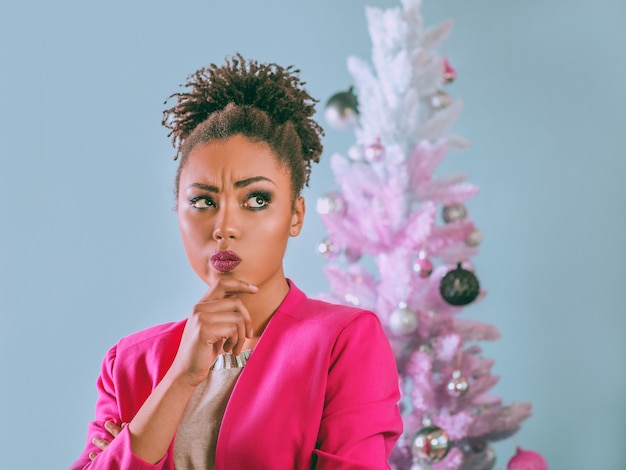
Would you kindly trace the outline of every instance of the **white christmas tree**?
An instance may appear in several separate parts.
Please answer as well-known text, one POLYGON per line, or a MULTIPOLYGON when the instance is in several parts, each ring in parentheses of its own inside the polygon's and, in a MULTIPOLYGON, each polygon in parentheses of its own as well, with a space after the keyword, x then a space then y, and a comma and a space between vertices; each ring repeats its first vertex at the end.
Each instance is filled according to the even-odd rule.
POLYGON ((458 317, 465 305, 478 302, 486 294, 480 287, 472 262, 483 235, 468 215, 464 203, 475 196, 479 188, 467 182, 464 174, 435 178, 435 172, 449 150, 466 148, 469 142, 449 132, 461 113, 462 105, 443 90, 457 75, 438 50, 452 28, 451 20, 429 30, 423 27, 419 0, 403 0, 402 7, 366 10, 372 43, 372 68, 366 61, 351 56, 347 63, 354 80, 354 90, 335 95, 327 104, 327 118, 337 127, 354 127, 357 141, 345 155, 333 154, 331 163, 339 188, 319 199, 317 207, 329 235, 317 249, 331 261, 325 268, 332 292, 322 296, 332 301, 356 305, 376 312, 388 334, 398 364, 405 432, 392 453, 391 463, 395 469, 492 469, 496 458, 489 443, 512 435, 530 414, 530 403, 503 405, 501 399, 488 393, 499 378, 491 374, 493 360, 484 358, 477 342, 498 340, 500 334, 494 326, 458 317))

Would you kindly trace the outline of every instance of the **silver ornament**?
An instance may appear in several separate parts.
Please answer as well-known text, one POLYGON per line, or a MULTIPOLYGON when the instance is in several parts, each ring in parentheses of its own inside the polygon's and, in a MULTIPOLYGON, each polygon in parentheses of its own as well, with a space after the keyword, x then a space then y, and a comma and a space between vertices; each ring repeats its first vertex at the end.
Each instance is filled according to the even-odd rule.
POLYGON ((357 306, 360 304, 359 298, 352 294, 345 294, 344 299, 346 302, 352 305, 357 306))
POLYGON ((438 90, 431 98, 431 104, 433 108, 438 109, 442 109, 447 107, 452 104, 452 97, 446 92, 442 90, 438 90))
POLYGON ((483 453, 483 459, 481 463, 480 470, 492 470, 495 466, 496 460, 496 456, 495 452, 492 447, 487 447, 483 453))
POLYGON ((352 145, 348 150, 348 156, 351 160, 355 161, 359 161, 363 159, 363 153, 362 149, 360 145, 352 145))
POLYGON ((459 221, 465 219, 467 216, 467 210, 463 204, 457 203, 449 205, 443 207, 442 213, 442 217, 445 223, 449 223, 459 221))
POLYGON ((390 314, 389 321, 389 326, 392 332, 399 335, 406 335, 416 332, 418 325, 418 321, 416 313, 410 310, 405 302, 400 302, 399 307, 390 314))
POLYGON ((480 445, 466 443, 462 449, 464 456, 463 458, 464 468, 479 470, 491 470, 494 468, 496 460, 496 455, 492 448, 485 443, 480 443, 480 445))
POLYGON ((413 439, 411 447, 414 459, 422 459, 430 463, 441 461, 448 453, 451 447, 451 442, 446 432, 437 426, 426 426, 417 432, 413 439))
POLYGON ((326 215, 330 213, 344 213, 346 208, 344 199, 338 191, 333 191, 328 193, 327 193, 318 199, 317 204, 317 212, 322 215, 326 215))
POLYGON ((432 470, 432 466, 430 463, 422 461, 415 461, 410 468, 410 470, 432 470))
POLYGON ((432 347, 428 344, 423 344, 418 347, 419 352, 426 354, 431 354, 432 352, 432 347))
POLYGON ((474 228, 468 235, 466 239, 466 244, 471 247, 475 247, 479 245, 482 241, 483 237, 482 231, 478 228, 474 228))
POLYGON ((469 390, 469 384, 467 380, 461 374, 461 370, 454 370, 452 376, 452 377, 447 384, 447 390, 448 394, 452 397, 461 397, 465 395, 469 390))
POLYGON ((333 127, 342 130, 348 130, 356 127, 358 120, 358 101, 356 96, 353 92, 353 88, 351 86, 348 91, 340 92, 333 95, 326 103, 325 116, 328 123, 333 127))
POLYGON ((338 255, 338 248, 334 245, 330 239, 327 238, 318 244, 317 249, 318 253, 323 256, 327 258, 332 258, 338 255))

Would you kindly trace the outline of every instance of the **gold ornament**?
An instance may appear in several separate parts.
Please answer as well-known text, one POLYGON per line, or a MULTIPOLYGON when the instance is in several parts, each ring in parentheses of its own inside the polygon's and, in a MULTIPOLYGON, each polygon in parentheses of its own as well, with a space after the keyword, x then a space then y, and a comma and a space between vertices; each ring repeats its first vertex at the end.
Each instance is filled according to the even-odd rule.
POLYGON ((446 432, 438 426, 431 425, 423 428, 418 431, 414 437, 411 446, 414 459, 423 459, 430 463, 442 461, 448 453, 451 447, 451 442, 446 432))

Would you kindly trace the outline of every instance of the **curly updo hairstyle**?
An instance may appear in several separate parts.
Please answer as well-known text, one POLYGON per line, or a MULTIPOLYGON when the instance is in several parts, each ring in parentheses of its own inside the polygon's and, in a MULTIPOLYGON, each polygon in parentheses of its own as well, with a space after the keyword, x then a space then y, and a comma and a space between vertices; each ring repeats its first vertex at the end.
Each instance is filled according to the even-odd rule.
POLYGON ((238 53, 222 67, 212 64, 207 68, 201 68, 189 76, 184 86, 189 91, 172 94, 165 103, 176 96, 176 105, 164 111, 162 124, 170 130, 169 135, 177 152, 174 160, 180 159, 175 184, 175 194, 178 195, 181 171, 192 149, 198 144, 226 139, 239 133, 252 141, 266 143, 277 157, 279 163, 285 165, 290 171, 294 201, 308 181, 312 162, 318 162, 323 148, 321 142, 323 130, 312 118, 316 101, 302 87, 306 84, 298 78, 299 71, 291 67, 284 68, 276 64, 261 64, 251 60, 247 61, 238 53))

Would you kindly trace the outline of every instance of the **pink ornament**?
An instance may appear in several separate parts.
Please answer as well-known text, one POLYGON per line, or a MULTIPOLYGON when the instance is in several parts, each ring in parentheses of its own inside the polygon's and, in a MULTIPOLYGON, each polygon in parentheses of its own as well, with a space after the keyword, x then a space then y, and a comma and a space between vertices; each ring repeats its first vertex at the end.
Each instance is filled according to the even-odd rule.
POLYGON ((507 470, 548 470, 547 462, 545 460, 539 453, 521 449, 518 445, 516 454, 508 461, 507 470))
POLYGON ((429 258, 417 258, 413 264, 413 270, 418 273, 421 278, 426 278, 432 273, 434 266, 432 262, 429 258))
POLYGON ((378 137, 374 143, 365 148, 365 159, 371 163, 374 162, 379 162, 384 158, 385 154, 385 148, 381 143, 378 137))
POLYGON ((443 58, 443 75, 444 81, 445 83, 449 83, 453 82, 456 78, 457 77, 457 73, 455 69, 451 66, 447 58, 443 58))
POLYGON ((344 253, 346 258, 349 263, 357 263, 360 259, 362 257, 362 253, 357 248, 349 247, 350 246, 346 247, 344 253))
POLYGON ((425 278, 429 277, 432 272, 434 268, 433 262, 429 259, 425 250, 420 250, 418 256, 415 260, 413 264, 413 270, 418 273, 421 278, 425 278))

